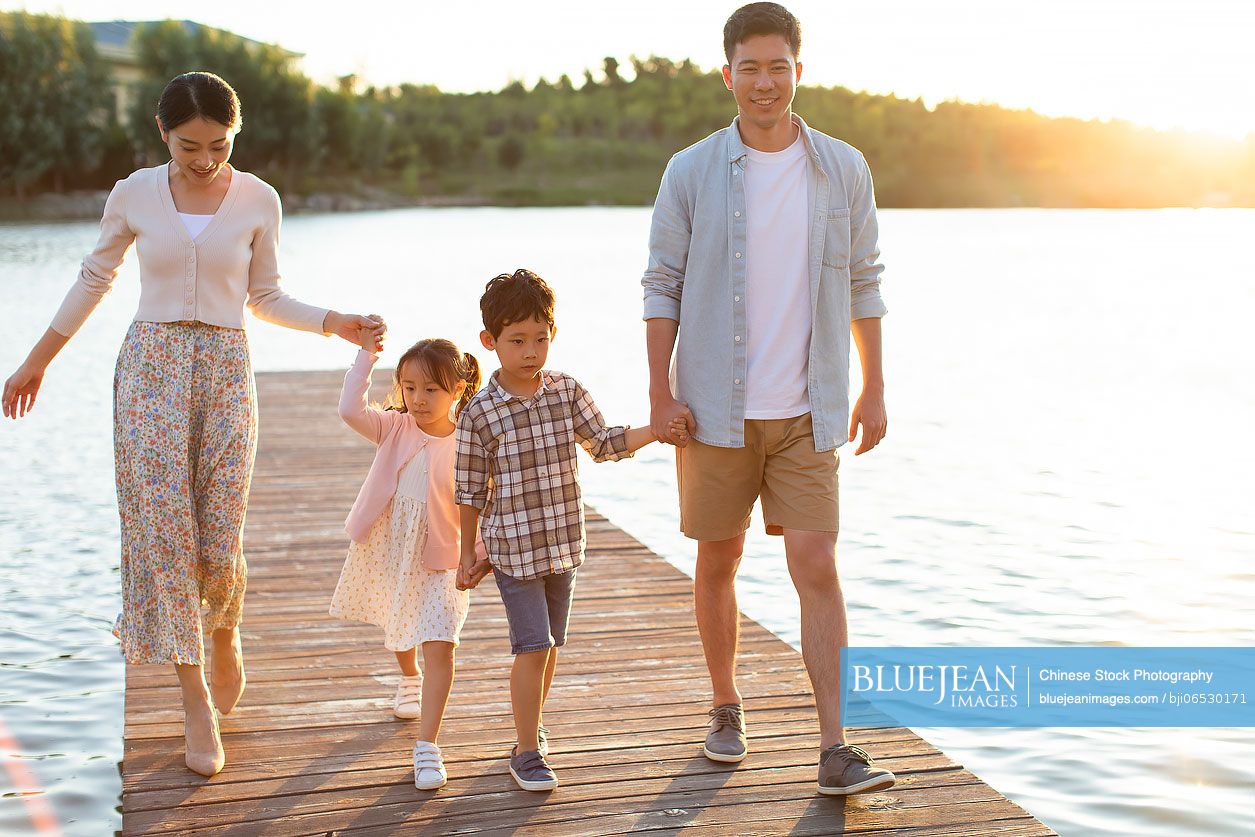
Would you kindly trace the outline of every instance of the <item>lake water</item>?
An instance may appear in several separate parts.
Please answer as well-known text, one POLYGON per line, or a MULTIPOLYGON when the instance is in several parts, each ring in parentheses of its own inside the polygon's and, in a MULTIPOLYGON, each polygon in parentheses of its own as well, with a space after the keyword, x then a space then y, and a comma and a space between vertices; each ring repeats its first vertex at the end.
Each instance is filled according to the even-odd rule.
MULTIPOLYGON (((1255 643, 1255 440, 1255 247, 1255 212, 1244 210, 1084 211, 882 211, 889 436, 872 455, 843 455, 840 563, 855 645, 1250 645, 1255 643)), ((34 416, 0 428, 0 753, 0 834, 28 830, 32 804, 45 801, 68 834, 100 834, 118 827, 123 668, 109 627, 118 607, 117 524, 112 477, 110 385, 116 351, 136 304, 138 270, 132 260, 105 303, 51 367, 34 416), (35 800, 13 794, 14 768, 25 768, 44 790, 35 800)), ((524 265, 546 277, 558 292, 558 332, 549 364, 582 378, 613 423, 648 421, 639 282, 650 215, 646 209, 427 209, 289 218, 281 244, 287 289, 299 298, 344 310, 382 313, 392 323, 391 357, 415 338, 440 335, 472 348, 478 331, 477 297, 490 276, 524 265)), ((1255 815, 1255 733, 1250 729, 922 729, 920 733, 1062 834, 1249 835, 1255 815)), ((8 376, 46 325, 97 233, 94 222, 51 225, 0 225, 0 294, 6 319, 0 377, 8 376)), ((626 464, 583 467, 588 501, 686 572, 693 568, 695 546, 677 534, 673 459, 656 445, 626 464)), ((755 522, 739 582, 742 609, 796 646, 799 616, 780 548, 755 522)), ((257 370, 345 368, 354 353, 345 343, 249 322, 257 370)))

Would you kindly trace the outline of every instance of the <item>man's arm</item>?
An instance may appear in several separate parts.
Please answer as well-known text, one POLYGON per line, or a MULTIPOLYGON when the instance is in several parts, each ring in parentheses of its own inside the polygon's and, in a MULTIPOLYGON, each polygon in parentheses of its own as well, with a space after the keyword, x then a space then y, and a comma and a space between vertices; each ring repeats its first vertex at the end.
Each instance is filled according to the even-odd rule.
POLYGON ((676 434, 670 427, 674 419, 682 417, 687 420, 687 434, 694 432, 696 423, 686 405, 677 402, 670 388, 669 367, 678 332, 683 288, 692 233, 689 204, 684 195, 679 176, 674 171, 674 157, 664 172, 652 214, 649 244, 649 263, 643 278, 647 351, 650 378, 651 426, 657 439, 673 444, 685 445, 688 437, 676 434))
POLYGON ((869 317, 851 321, 851 332, 858 351, 863 379, 863 389, 851 413, 848 441, 853 442, 859 425, 862 424, 862 439, 854 454, 859 455, 872 449, 885 437, 887 430, 887 419, 884 396, 884 385, 882 361, 882 336, 881 321, 879 317, 869 317))
POLYGON ((860 154, 855 184, 851 194, 851 248, 850 252, 851 332, 859 354, 864 387, 851 412, 848 441, 854 442, 859 425, 862 425, 862 439, 854 455, 859 455, 873 449, 884 437, 887 430, 882 359, 882 333, 880 319, 887 311, 880 294, 880 278, 884 266, 879 262, 878 227, 873 183, 870 169, 865 159, 860 154))
POLYGON ((649 392, 651 407, 651 429, 658 440, 684 447, 696 427, 696 422, 688 407, 674 398, 670 385, 670 365, 679 325, 678 321, 666 318, 652 318, 646 321, 646 339, 650 381, 649 392), (678 418, 686 421, 687 429, 681 434, 674 432, 673 425, 678 418))
POLYGON ((878 224, 872 176, 866 160, 860 155, 850 198, 850 230, 851 240, 849 269, 850 273, 851 321, 883 317, 887 311, 880 293, 881 275, 884 268, 879 259, 878 224))

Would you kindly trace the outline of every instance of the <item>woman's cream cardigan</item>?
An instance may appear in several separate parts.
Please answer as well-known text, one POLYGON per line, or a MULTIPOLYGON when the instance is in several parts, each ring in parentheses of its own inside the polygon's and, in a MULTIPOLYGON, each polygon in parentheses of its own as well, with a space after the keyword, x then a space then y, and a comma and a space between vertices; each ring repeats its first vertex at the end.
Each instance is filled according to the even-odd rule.
POLYGON ((72 337, 111 288, 128 249, 135 242, 139 260, 141 293, 135 320, 157 322, 196 321, 229 328, 243 328, 242 309, 247 304, 259 318, 292 328, 321 333, 327 310, 303 303, 281 291, 277 255, 282 209, 277 191, 256 176, 234 169, 228 192, 207 227, 193 240, 178 217, 170 188, 168 164, 136 171, 116 184, 106 203, 98 244, 83 262, 80 274, 50 324, 61 335, 72 337))

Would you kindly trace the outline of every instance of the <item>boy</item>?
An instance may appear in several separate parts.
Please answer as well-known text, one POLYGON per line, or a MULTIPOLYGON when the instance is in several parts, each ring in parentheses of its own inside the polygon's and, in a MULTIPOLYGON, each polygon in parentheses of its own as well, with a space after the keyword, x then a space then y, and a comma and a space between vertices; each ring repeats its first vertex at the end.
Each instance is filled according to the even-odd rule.
POLYGON ((573 377, 543 368, 554 334, 554 294, 541 277, 522 269, 491 279, 480 302, 485 330, 479 335, 485 348, 496 353, 501 366, 462 411, 456 433, 456 500, 460 507, 462 549, 457 583, 460 589, 474 588, 492 567, 506 611, 514 660, 509 686, 518 742, 510 755, 510 773, 522 790, 547 791, 557 786, 557 776, 547 762, 547 731, 541 724, 543 707, 556 669, 557 648, 564 645, 577 568, 582 564, 585 532, 576 456, 577 441, 599 462, 625 458, 657 438, 650 428, 608 427, 589 394, 573 377), (488 560, 478 560, 474 550, 481 515, 488 560))

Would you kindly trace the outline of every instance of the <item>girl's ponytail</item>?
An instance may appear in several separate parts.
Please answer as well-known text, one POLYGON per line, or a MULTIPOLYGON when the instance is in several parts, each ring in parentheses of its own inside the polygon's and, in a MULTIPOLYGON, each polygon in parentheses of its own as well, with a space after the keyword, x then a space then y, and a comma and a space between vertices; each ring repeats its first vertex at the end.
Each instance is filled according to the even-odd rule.
POLYGON ((465 388, 455 410, 455 415, 459 415, 474 395, 480 389, 481 381, 481 371, 477 359, 470 352, 462 354, 462 379, 465 383, 465 388))

